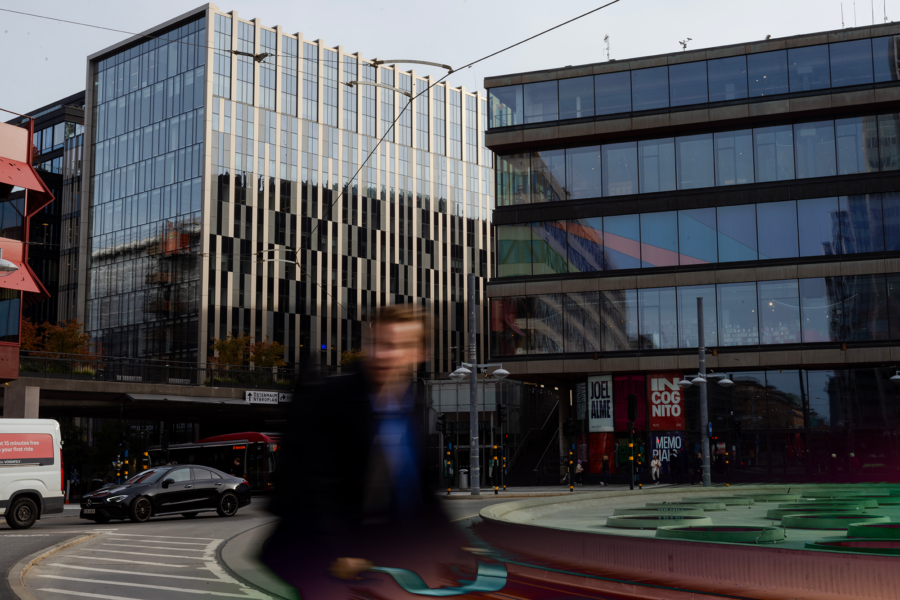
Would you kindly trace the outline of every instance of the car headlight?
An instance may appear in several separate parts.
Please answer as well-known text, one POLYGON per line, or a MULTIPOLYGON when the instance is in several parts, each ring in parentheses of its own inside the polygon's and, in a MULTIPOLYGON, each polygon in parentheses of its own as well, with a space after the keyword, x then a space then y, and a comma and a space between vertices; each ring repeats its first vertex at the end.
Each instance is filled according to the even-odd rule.
POLYGON ((121 502, 127 498, 129 496, 125 495, 117 495, 119 496, 114 496, 109 498, 107 501, 110 503, 116 503, 121 502))

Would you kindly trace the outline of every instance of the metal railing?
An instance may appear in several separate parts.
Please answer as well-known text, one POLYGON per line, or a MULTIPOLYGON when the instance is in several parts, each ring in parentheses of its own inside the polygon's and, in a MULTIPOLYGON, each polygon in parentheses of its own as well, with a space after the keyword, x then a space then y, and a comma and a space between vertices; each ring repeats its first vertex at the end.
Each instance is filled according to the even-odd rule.
POLYGON ((21 352, 19 364, 19 376, 76 380, 193 386, 253 388, 280 390, 293 390, 299 372, 293 368, 270 368, 170 361, 155 359, 125 358, 89 355, 71 355, 36 352, 21 352))

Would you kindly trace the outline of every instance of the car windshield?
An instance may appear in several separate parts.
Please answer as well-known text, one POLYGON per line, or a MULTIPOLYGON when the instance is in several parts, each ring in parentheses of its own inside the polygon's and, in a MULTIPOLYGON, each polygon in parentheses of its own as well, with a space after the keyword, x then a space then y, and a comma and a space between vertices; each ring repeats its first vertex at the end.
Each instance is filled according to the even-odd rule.
POLYGON ((165 470, 155 469, 157 470, 149 470, 138 474, 125 482, 125 483, 130 485, 139 484, 151 484, 157 482, 165 472, 165 470))

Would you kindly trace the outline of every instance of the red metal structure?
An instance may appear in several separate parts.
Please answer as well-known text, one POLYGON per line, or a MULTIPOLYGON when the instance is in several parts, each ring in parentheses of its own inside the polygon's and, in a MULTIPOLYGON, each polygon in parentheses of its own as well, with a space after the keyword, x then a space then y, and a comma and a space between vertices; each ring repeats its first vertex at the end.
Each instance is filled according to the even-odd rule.
POLYGON ((49 297, 48 293, 28 264, 28 247, 31 218, 55 198, 32 165, 33 151, 33 120, 28 118, 26 127, 0 123, 0 216, 0 247, 3 259, 13 262, 19 268, 5 277, 0 277, 0 383, 18 379, 21 318, 23 305, 30 306, 49 297))

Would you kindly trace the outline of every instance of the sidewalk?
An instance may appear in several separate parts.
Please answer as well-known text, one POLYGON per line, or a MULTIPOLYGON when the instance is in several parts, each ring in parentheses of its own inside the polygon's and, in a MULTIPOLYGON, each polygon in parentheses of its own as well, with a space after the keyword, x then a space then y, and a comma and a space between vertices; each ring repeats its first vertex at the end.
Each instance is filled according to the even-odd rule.
MULTIPOLYGON (((511 487, 505 490, 501 488, 496 495, 500 498, 505 497, 511 499, 568 495, 582 493, 593 493, 607 491, 621 491, 630 489, 627 483, 604 485, 586 485, 582 486, 576 485, 571 492, 568 485, 546 486, 511 487)), ((496 497, 492 487, 480 487, 480 495, 472 495, 469 489, 452 488, 449 497, 445 491, 437 493, 438 497, 449 500, 476 499, 488 499, 496 497)), ((643 486, 643 489, 657 489, 667 487, 691 487, 687 484, 672 485, 674 484, 649 484, 643 486)), ((642 488, 636 486, 634 491, 638 491, 642 488)))
POLYGON ((232 576, 246 584, 264 592, 277 599, 288 600, 300 600, 299 596, 294 588, 280 579, 258 560, 263 544, 272 534, 278 522, 272 522, 246 531, 226 541, 217 552, 219 561, 232 576))

